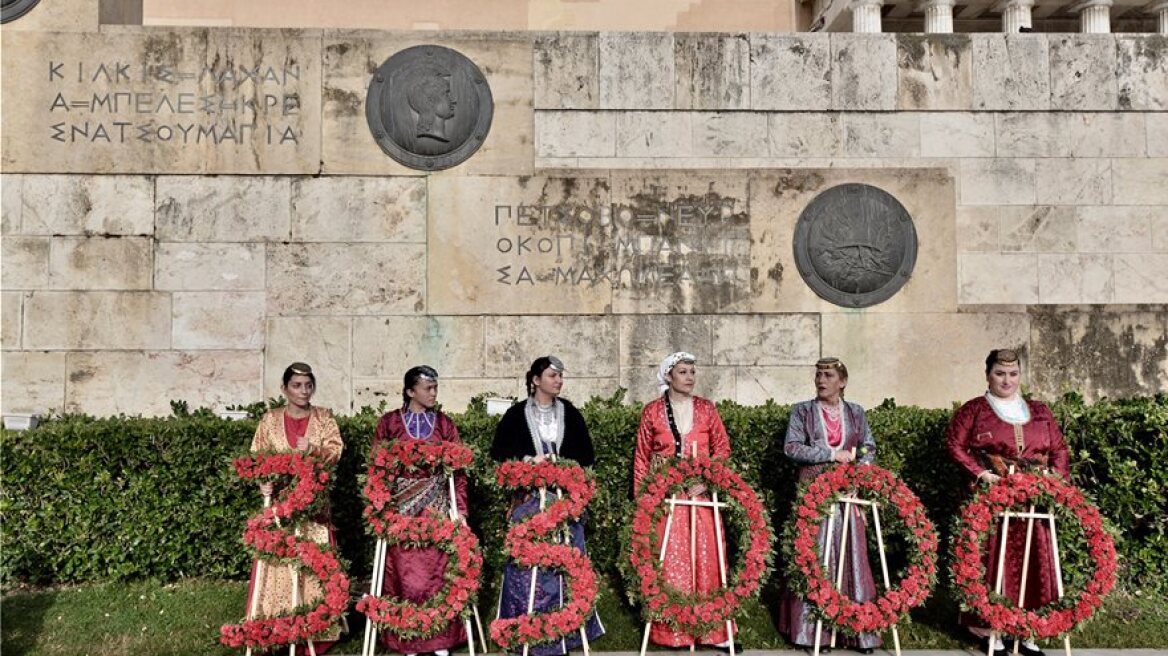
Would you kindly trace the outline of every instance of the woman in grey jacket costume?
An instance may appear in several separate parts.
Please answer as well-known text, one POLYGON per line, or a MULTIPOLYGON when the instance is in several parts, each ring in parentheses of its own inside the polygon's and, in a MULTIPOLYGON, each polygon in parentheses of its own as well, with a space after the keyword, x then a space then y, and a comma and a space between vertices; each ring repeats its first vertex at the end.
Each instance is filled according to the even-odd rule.
MULTIPOLYGON (((817 393, 816 399, 795 404, 792 408, 784 448, 785 455, 799 465, 798 480, 800 484, 810 481, 835 463, 846 463, 855 460, 861 464, 869 464, 874 461, 876 446, 862 406, 842 399, 848 379, 847 367, 837 358, 824 358, 816 363, 815 381, 817 393)), ((865 602, 876 598, 876 586, 868 558, 864 520, 859 507, 851 506, 848 514, 849 528, 842 592, 856 601, 865 602)), ((816 619, 807 601, 789 589, 784 590, 779 612, 779 630, 797 645, 808 647, 814 646, 816 619)), ((883 644, 879 634, 865 633, 852 637, 837 632, 837 641, 866 655, 883 644)), ((826 569, 834 581, 837 568, 842 509, 837 503, 833 511, 836 519, 829 560, 826 569)), ((820 635, 821 653, 830 643, 831 627, 825 624, 820 635)), ((820 554, 824 553, 827 537, 826 520, 819 531, 820 554)))

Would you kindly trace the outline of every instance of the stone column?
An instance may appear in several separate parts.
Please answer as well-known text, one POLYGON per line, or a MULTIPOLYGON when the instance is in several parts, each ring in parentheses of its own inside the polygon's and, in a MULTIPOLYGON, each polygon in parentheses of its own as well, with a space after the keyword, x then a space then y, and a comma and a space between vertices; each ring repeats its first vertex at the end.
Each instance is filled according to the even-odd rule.
POLYGON ((929 33, 953 33, 953 7, 956 0, 926 0, 923 7, 925 16, 925 25, 924 32, 929 33))
POLYGON ((1072 11, 1079 11, 1081 24, 1080 32, 1084 33, 1103 34, 1110 33, 1110 8, 1113 3, 1113 0, 1087 0, 1072 7, 1072 11))
POLYGON ((1151 8, 1151 12, 1157 14, 1159 26, 1158 31, 1160 35, 1168 35, 1168 1, 1156 3, 1151 8))
POLYGON ((1017 34, 1022 27, 1031 28, 1032 24, 1031 10, 1034 4, 1034 0, 1007 0, 998 6, 1002 14, 1002 22, 1003 32, 1007 34, 1017 34))
POLYGON ((853 33, 882 33, 881 12, 882 0, 852 0, 849 6, 852 12, 853 26, 853 33))

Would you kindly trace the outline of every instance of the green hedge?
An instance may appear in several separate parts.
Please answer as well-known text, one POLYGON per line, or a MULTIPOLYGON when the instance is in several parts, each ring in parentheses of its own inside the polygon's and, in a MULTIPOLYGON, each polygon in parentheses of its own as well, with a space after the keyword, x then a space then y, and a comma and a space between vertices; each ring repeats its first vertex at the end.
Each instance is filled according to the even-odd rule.
MULTIPOLYGON (((7 583, 47 584, 149 577, 164 580, 195 576, 239 578, 249 569, 241 538, 245 520, 259 506, 257 492, 237 479, 229 462, 249 445, 255 422, 221 420, 204 411, 164 419, 67 417, 50 420, 31 432, 3 432, 2 495, 3 548, 0 552, 0 574, 7 583)), ((1156 586, 1168 557, 1168 396, 1084 404, 1077 396, 1067 396, 1052 406, 1071 443, 1074 479, 1097 503, 1116 531, 1126 582, 1156 586)), ((944 452, 944 432, 952 411, 901 407, 888 402, 868 412, 879 446, 878 464, 898 473, 921 498, 943 532, 966 494, 963 480, 944 452)), ((583 407, 597 450, 596 474, 603 483, 589 509, 589 551, 599 571, 616 577, 619 526, 629 514, 630 464, 640 407, 625 405, 619 397, 593 400, 583 407)), ((777 524, 789 517, 795 470, 781 452, 789 408, 774 403, 752 408, 724 402, 719 406, 731 437, 735 464, 763 496, 777 524)), ((377 413, 370 410, 338 420, 346 443, 332 500, 341 549, 355 575, 367 574, 373 546, 361 523, 361 476, 377 413)), ((501 560, 503 501, 486 455, 496 421, 478 404, 454 419, 477 456, 472 477, 472 524, 483 538, 491 576, 501 560)))

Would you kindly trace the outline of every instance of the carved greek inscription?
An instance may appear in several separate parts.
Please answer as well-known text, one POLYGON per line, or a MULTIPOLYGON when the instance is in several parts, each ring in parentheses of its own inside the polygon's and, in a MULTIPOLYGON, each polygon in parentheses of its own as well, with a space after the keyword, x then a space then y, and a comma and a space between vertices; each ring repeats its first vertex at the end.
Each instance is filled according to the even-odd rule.
POLYGON ((130 61, 49 60, 46 64, 46 78, 52 89, 47 107, 46 136, 51 141, 73 145, 152 143, 174 146, 237 145, 296 146, 302 139, 300 89, 301 69, 299 64, 204 64, 187 67, 130 61))

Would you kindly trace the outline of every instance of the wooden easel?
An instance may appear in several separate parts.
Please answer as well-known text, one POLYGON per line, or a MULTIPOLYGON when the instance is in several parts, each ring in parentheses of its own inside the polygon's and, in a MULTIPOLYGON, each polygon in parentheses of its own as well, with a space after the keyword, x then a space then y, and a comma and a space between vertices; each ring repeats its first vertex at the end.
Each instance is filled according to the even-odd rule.
MULTIPOLYGON (((249 621, 253 619, 258 611, 262 585, 264 578, 265 562, 263 558, 257 559, 255 584, 252 590, 252 597, 249 601, 247 617, 249 621)), ((292 587, 292 608, 300 606, 299 573, 299 568, 294 564, 289 564, 289 571, 292 587)), ((270 495, 265 494, 263 498, 263 507, 267 510, 271 505, 271 499, 270 495)), ((316 656, 313 640, 307 640, 310 656, 316 656)), ((293 642, 289 647, 290 656, 296 656, 297 645, 293 642)), ((251 656, 253 648, 249 646, 246 650, 246 656, 251 656)), ((294 534, 298 540, 300 536, 300 530, 296 528, 294 534)), ((281 527, 278 516, 275 521, 277 527, 281 527)))
MULTIPOLYGON (((690 539, 689 546, 691 570, 691 588, 696 594, 696 511, 698 507, 708 507, 713 509, 720 579, 722 587, 727 586, 727 568, 725 551, 722 541, 721 518, 720 509, 728 505, 719 501, 716 490, 712 495, 711 501, 701 501, 691 498, 684 500, 678 500, 674 493, 667 502, 669 508, 659 555, 659 562, 664 560, 667 551, 674 514, 677 506, 687 506, 689 510, 690 539)), ((736 655, 732 620, 726 619, 726 626, 730 655, 736 655)), ((646 622, 639 656, 646 655, 652 622, 646 622)), ((690 654, 695 653, 698 636, 693 636, 693 641, 690 646, 690 654)), ((692 448, 691 455, 695 460, 697 456, 697 444, 691 444, 692 448)))
MULTIPOLYGON (((387 545, 384 538, 378 538, 375 549, 374 570, 372 575, 370 595, 379 597, 383 590, 385 561, 387 557, 387 545)), ((373 621, 367 621, 362 651, 362 656, 373 656, 376 648, 377 629, 373 621)), ((458 509, 453 475, 449 475, 448 480, 449 516, 451 520, 457 522, 461 518, 458 509)), ((479 633, 480 642, 484 656, 488 653, 480 617, 476 605, 471 605, 472 611, 479 633)), ((465 629, 467 637, 469 656, 475 656, 476 652, 473 633, 470 619, 465 620, 465 629)))
MULTIPOLYGON (((1002 529, 999 539, 999 549, 995 589, 996 594, 1002 594, 1004 586, 1004 569, 1009 522, 1011 518, 1023 518, 1027 520, 1027 529, 1019 588, 1018 607, 1022 608, 1025 598, 1034 526, 1036 520, 1048 520, 1056 577, 1056 587, 1058 598, 1062 598, 1064 594, 1060 555, 1053 512, 1038 513, 1032 503, 1027 512, 1020 512, 1005 511, 998 516, 1002 518, 1002 529)), ((994 644, 1001 637, 997 631, 991 631, 987 646, 987 656, 992 656, 994 644)), ((1072 656, 1068 634, 1063 637, 1065 656, 1072 656)), ((1015 639, 1013 655, 1018 656, 1020 647, 1021 639, 1015 639)), ((1014 467, 1010 465, 1009 474, 1014 474, 1014 467)))
MULTIPOLYGON (((891 586, 879 515, 880 504, 857 497, 855 490, 850 490, 848 494, 839 498, 837 503, 843 507, 836 573, 835 580, 836 591, 842 590, 848 535, 850 524, 851 506, 860 506, 870 508, 876 533, 878 550, 884 586, 887 591, 891 586)), ((825 568, 829 566, 836 511, 836 506, 834 503, 828 520, 823 561, 825 568)), ((821 648, 820 639, 823 621, 821 617, 816 623, 813 656, 818 656, 821 648)), ((901 649, 897 625, 893 625, 891 629, 893 637, 894 651, 897 656, 901 656, 901 649)), ((831 631, 830 648, 836 648, 837 630, 834 626, 831 631)), ((854 459, 856 450, 853 446, 851 450, 854 459)))

